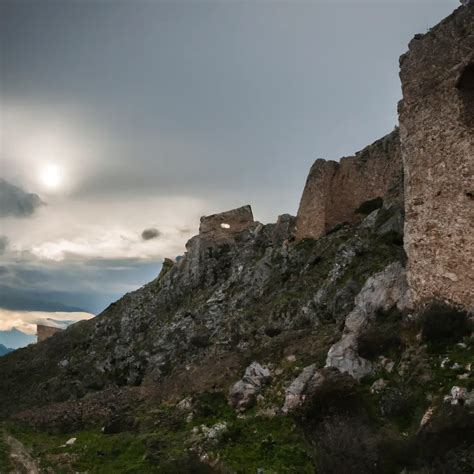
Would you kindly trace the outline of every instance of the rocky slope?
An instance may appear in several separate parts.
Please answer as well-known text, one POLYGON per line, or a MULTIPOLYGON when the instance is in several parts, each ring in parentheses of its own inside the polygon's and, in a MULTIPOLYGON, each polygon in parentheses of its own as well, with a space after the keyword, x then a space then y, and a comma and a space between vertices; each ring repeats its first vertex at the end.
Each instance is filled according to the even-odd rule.
POLYGON ((15 409, 75 398, 112 386, 163 385, 182 376, 183 384, 216 383, 216 378, 226 378, 224 369, 241 368, 253 357, 266 352, 273 354, 275 347, 291 333, 305 337, 320 326, 333 325, 336 334, 366 277, 393 261, 402 258, 402 248, 389 242, 393 236, 391 220, 399 227, 396 215, 389 217, 389 210, 380 236, 364 225, 355 231, 346 226, 320 240, 291 243, 294 230, 294 217, 282 216, 277 224, 265 225, 255 222, 228 239, 210 240, 205 232, 188 241, 186 255, 178 262, 166 261, 159 277, 138 291, 128 294, 108 308, 94 320, 78 323, 66 331, 40 344, 22 349, 1 363, 4 389, 11 395, 1 400, 1 412, 8 413, 15 409), (190 375, 190 366, 203 373, 190 375))
POLYGON ((176 263, 167 260, 158 278, 134 293, 126 295, 93 320, 81 322, 39 344, 15 352, 0 359, 0 411, 9 431, 33 450, 46 472, 241 472, 369 472, 397 472, 423 468, 430 472, 468 472, 472 461, 473 379, 471 369, 474 347, 468 315, 451 308, 433 306, 423 315, 410 312, 402 246, 403 212, 398 204, 387 199, 382 207, 371 211, 359 225, 343 225, 318 240, 294 241, 295 219, 287 214, 268 226, 253 221, 249 207, 212 217, 218 223, 238 215, 242 225, 231 233, 211 233, 203 221, 200 234, 188 242, 186 255, 176 263), (72 436, 78 440, 71 445, 63 444, 72 436))

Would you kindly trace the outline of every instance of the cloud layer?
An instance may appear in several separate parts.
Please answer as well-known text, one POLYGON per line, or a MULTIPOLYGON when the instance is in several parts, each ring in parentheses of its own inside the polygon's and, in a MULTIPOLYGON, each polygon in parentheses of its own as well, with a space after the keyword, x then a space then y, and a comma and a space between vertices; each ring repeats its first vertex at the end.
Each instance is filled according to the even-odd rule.
POLYGON ((16 329, 26 334, 32 335, 36 334, 36 325, 39 324, 48 325, 56 327, 65 327, 64 321, 66 321, 71 323, 86 319, 91 319, 95 315, 85 312, 51 312, 29 311, 16 311, 0 309, 0 331, 9 331, 13 329, 16 329))

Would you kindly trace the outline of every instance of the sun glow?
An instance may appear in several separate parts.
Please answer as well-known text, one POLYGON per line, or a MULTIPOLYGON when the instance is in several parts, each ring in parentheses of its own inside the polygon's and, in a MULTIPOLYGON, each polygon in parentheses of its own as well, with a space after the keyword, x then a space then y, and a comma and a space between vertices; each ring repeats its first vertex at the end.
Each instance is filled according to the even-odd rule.
POLYGON ((58 190, 60 188, 63 181, 63 177, 62 170, 57 165, 53 164, 49 164, 44 167, 40 172, 39 177, 40 181, 43 185, 43 186, 49 190, 54 191, 58 190))

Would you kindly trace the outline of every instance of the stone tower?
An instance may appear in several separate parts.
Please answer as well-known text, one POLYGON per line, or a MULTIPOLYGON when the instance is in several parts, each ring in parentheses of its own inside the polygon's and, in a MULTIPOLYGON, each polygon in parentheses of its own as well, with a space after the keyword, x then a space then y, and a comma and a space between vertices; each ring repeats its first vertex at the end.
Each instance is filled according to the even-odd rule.
POLYGON ((417 35, 410 43, 408 52, 400 58, 403 99, 399 105, 400 134, 405 181, 405 247, 408 257, 408 276, 414 302, 418 303, 432 299, 451 301, 474 311, 474 6, 470 4, 460 8, 424 35, 417 35))

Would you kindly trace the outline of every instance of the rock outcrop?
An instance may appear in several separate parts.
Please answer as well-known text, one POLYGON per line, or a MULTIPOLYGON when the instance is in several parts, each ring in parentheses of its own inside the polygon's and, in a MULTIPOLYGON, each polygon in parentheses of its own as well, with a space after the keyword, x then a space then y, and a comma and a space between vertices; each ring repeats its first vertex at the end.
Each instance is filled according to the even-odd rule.
POLYGON ((390 195, 391 199, 402 201, 402 167, 398 129, 357 153, 355 156, 342 158, 339 162, 317 159, 311 169, 302 196, 297 217, 297 239, 310 238, 319 238, 339 224, 356 222, 377 206, 377 199, 381 201, 385 196, 390 195))
POLYGON ((474 310, 474 83, 474 9, 472 5, 460 8, 425 35, 418 35, 411 41, 408 52, 400 58, 403 98, 399 106, 400 131, 405 178, 405 246, 408 257, 408 278, 415 301, 419 303, 433 299, 450 301, 469 309, 474 310))
POLYGON ((282 409, 283 413, 287 414, 302 405, 306 401, 308 385, 318 372, 316 364, 311 364, 303 369, 302 371, 293 381, 285 391, 285 401, 282 409))
POLYGON ((390 265, 381 272, 369 278, 355 300, 355 306, 352 312, 347 316, 341 340, 332 346, 329 351, 326 362, 326 367, 335 367, 341 371, 349 374, 358 380, 373 371, 373 363, 359 355, 359 338, 374 320, 378 311, 388 311, 395 307, 400 311, 406 310, 409 305, 409 292, 404 268, 397 262, 390 265))
POLYGON ((234 384, 229 393, 229 399, 232 406, 241 411, 249 407, 254 404, 256 395, 269 380, 271 375, 269 369, 261 366, 258 362, 254 362, 246 368, 244 375, 239 381, 234 384))

